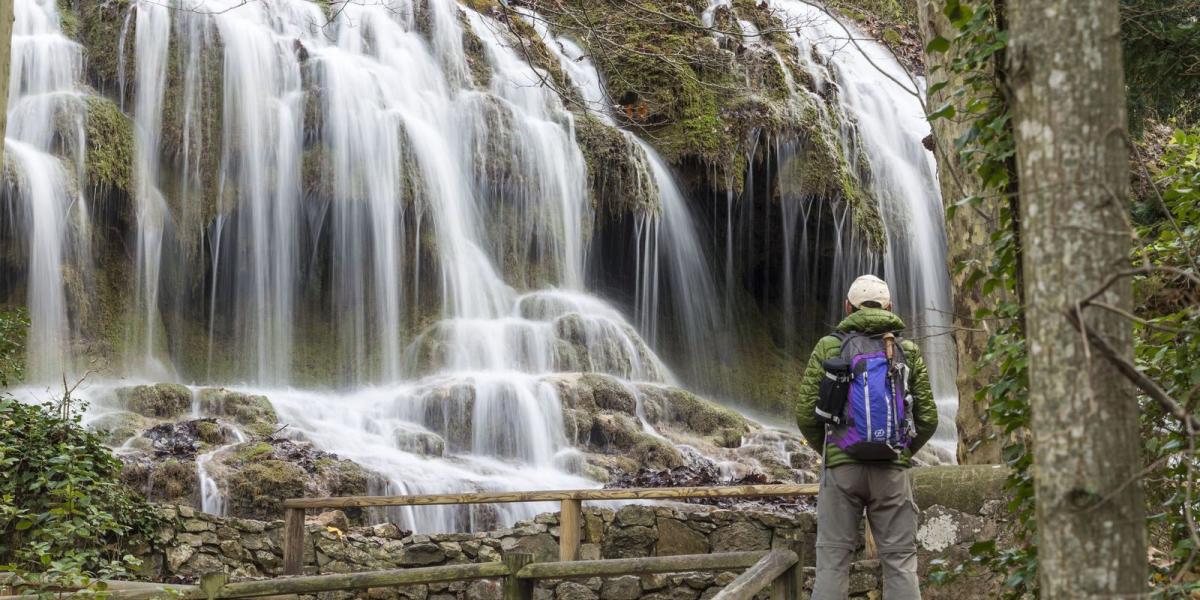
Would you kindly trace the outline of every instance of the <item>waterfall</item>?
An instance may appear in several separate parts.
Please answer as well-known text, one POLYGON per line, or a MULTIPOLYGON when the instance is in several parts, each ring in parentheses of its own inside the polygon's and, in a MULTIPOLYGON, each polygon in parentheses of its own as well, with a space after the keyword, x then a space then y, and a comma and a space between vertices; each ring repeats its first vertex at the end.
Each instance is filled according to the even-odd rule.
POLYGON ((135 310, 141 315, 132 322, 133 327, 131 349, 140 349, 141 356, 127 356, 128 364, 139 366, 143 372, 162 378, 170 377, 170 369, 162 360, 159 345, 160 328, 159 297, 163 240, 167 208, 158 180, 164 91, 170 30, 170 15, 167 6, 152 0, 140 0, 130 8, 135 12, 135 76, 137 81, 133 111, 135 144, 134 191, 137 224, 136 251, 135 310))
MULTIPOLYGON (((652 346, 658 346, 659 315, 665 313, 674 317, 677 334, 692 354, 698 356, 714 352, 721 346, 717 336, 725 324, 718 303, 719 297, 707 257, 707 251, 699 237, 700 231, 667 163, 651 145, 629 131, 622 130, 634 159, 645 164, 649 179, 642 184, 657 191, 658 211, 639 216, 636 226, 635 245, 639 249, 636 275, 635 308, 636 322, 652 346), (659 302, 665 294, 671 299, 670 311, 665 311, 659 302)), ((545 19, 531 9, 517 9, 539 35, 581 96, 586 111, 610 127, 617 127, 612 111, 613 102, 607 96, 600 73, 578 44, 566 37, 556 37, 548 29, 545 19)))
MULTIPOLYGON (((628 219, 629 269, 619 307, 588 286, 598 228, 588 188, 588 165, 576 137, 577 118, 618 128, 600 75, 578 45, 547 30, 534 13, 526 13, 587 108, 574 112, 541 81, 552 75, 531 64, 505 24, 450 0, 387 0, 369 3, 298 0, 133 0, 119 27, 118 99, 133 121, 133 181, 129 191, 129 307, 123 339, 105 340, 125 353, 122 378, 226 385, 269 398, 286 435, 355 462, 372 472, 371 493, 435 493, 594 486, 565 419, 584 374, 594 374, 632 393, 643 434, 658 437, 650 397, 679 382, 655 352, 673 343, 692 356, 686 366, 711 365, 732 325, 734 193, 712 211, 728 212, 723 291, 708 247, 704 220, 662 156, 632 131, 615 138, 656 205, 628 219)), ((88 104, 81 47, 63 36, 54 0, 18 0, 8 138, 10 179, 4 214, 27 247, 31 382, 50 382, 82 355, 70 292, 88 282, 89 235, 84 140, 88 104)), ((946 288, 936 189, 908 97, 890 89, 844 53, 810 62, 818 81, 836 85, 843 146, 855 157, 860 143, 889 222, 885 257, 863 252, 848 209, 807 200, 765 215, 782 222, 784 295, 788 302, 829 267, 807 225, 815 220, 834 236, 839 277, 880 266, 897 285, 898 302, 920 332, 936 327, 946 288), (902 125, 899 132, 878 131, 880 118, 902 125)), ((451 507, 414 507, 373 514, 419 531, 453 530, 526 518, 553 506, 512 504, 488 514, 451 507)), ((195 458, 202 510, 220 513, 226 507, 217 466, 243 437, 235 430, 236 442, 207 448, 195 458)), ((937 337, 923 339, 944 407, 953 405, 944 384, 953 367, 937 337)), ((80 391, 112 414, 129 408, 106 400, 115 380, 80 391)), ((758 36, 752 23, 740 22, 744 34, 758 36)), ((839 306, 841 290, 825 291, 839 306)))
POLYGON ((82 46, 63 36, 55 0, 17 0, 15 7, 5 149, 7 153, 6 170, 11 172, 6 198, 17 235, 27 239, 28 267, 28 301, 30 324, 27 350, 28 373, 31 379, 51 381, 70 374, 71 354, 68 346, 71 331, 63 273, 72 257, 83 253, 71 245, 85 242, 87 212, 79 201, 82 182, 73 178, 82 170, 86 99, 78 84, 82 69, 82 46), (68 217, 74 210, 81 220, 74 234, 68 217), (61 140, 75 140, 76 144, 60 149, 61 140), (69 156, 65 161, 55 153, 62 150, 69 156))
MULTIPOLYGON (((837 109, 842 114, 842 145, 848 158, 856 156, 860 143, 870 167, 870 186, 880 205, 886 240, 882 272, 892 288, 896 306, 909 325, 908 335, 921 344, 939 409, 940 425, 934 442, 952 450, 955 438, 954 416, 958 402, 954 376, 956 360, 950 325, 951 306, 949 277, 946 264, 946 240, 942 224, 944 212, 932 156, 920 142, 931 131, 918 97, 924 92, 920 81, 910 76, 885 47, 852 29, 846 29, 821 9, 803 0, 768 0, 771 6, 780 10, 787 21, 798 24, 789 34, 805 67, 820 87, 836 86, 837 109)), ((830 306, 834 311, 849 282, 836 277, 830 306)), ((856 271, 843 270, 846 279, 871 270, 855 264, 856 271)), ((854 264, 853 258, 835 255, 834 264, 854 264)), ((845 235, 841 218, 835 215, 839 237, 845 235)), ((839 252, 846 245, 838 243, 839 252)))

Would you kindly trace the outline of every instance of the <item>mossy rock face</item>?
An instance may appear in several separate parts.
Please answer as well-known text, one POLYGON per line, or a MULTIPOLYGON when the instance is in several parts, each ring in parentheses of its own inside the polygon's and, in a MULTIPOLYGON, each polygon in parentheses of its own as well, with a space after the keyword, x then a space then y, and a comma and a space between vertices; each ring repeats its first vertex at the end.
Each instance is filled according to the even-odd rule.
POLYGON ((277 460, 265 460, 240 466, 232 472, 226 481, 227 505, 230 512, 244 518, 275 519, 281 514, 280 499, 303 497, 305 493, 307 473, 297 465, 277 460))
MULTIPOLYGON (((115 95, 119 86, 119 67, 121 60, 121 35, 132 0, 82 0, 72 3, 72 18, 76 24, 76 37, 87 49, 87 69, 89 78, 96 88, 115 95)), ((134 32, 135 26, 132 19, 125 37, 126 66, 132 65, 134 32)), ((133 85, 126 85, 126 93, 132 92, 133 85)))
POLYGON ((264 436, 270 434, 277 424, 278 418, 267 396, 247 394, 223 388, 206 388, 197 391, 197 399, 200 410, 203 414, 220 417, 226 417, 243 426, 256 435, 264 436))
POLYGON ((720 434, 722 438, 727 434, 722 430, 749 431, 749 424, 744 417, 734 411, 702 398, 684 389, 666 386, 643 385, 639 387, 645 397, 647 405, 656 404, 655 408, 662 421, 686 427, 690 431, 703 435, 720 434))
POLYGON ((96 96, 89 96, 86 100, 86 172, 90 185, 105 190, 116 190, 127 195, 131 193, 133 180, 134 143, 132 122, 112 100, 96 96))
POLYGON ((640 152, 635 152, 627 137, 619 130, 603 123, 591 116, 584 116, 575 120, 575 137, 587 164, 589 194, 595 214, 602 218, 602 222, 610 220, 617 220, 626 215, 637 216, 656 213, 660 210, 657 191, 654 187, 653 179, 644 160, 639 160, 640 152))
POLYGON ((173 504, 198 505, 199 495, 199 479, 195 461, 173 458, 157 461, 145 456, 138 457, 121 457, 124 463, 121 473, 121 483, 142 492, 149 501, 173 504))
POLYGON ((191 410, 193 399, 192 391, 185 386, 177 384, 161 383, 150 385, 143 385, 127 388, 121 388, 117 390, 117 395, 122 404, 127 410, 147 417, 162 418, 173 418, 184 414, 191 410))
POLYGON ((310 444, 277 439, 270 439, 265 441, 242 443, 218 452, 213 458, 210 471, 226 499, 226 507, 230 514, 241 517, 270 520, 279 518, 282 513, 280 502, 286 498, 362 495, 367 493, 372 474, 356 463, 316 449, 310 444))

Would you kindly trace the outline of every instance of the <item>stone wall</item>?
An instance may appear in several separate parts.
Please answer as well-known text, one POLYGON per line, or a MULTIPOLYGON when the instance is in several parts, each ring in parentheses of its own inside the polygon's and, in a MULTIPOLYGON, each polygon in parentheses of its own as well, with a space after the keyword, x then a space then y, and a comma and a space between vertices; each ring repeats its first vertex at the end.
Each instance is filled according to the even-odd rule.
MULTIPOLYGON (((629 505, 584 509, 583 559, 653 556, 770 549, 775 543, 796 537, 810 550, 805 558, 811 583, 816 524, 814 515, 806 510, 750 505, 728 509, 694 505, 629 505)), ((481 533, 412 535, 390 524, 351 528, 343 514, 334 511, 309 520, 303 571, 310 574, 497 561, 507 552, 530 552, 540 561, 558 560, 558 515, 549 513, 510 528, 481 533)), ((191 581, 206 572, 225 570, 234 579, 278 576, 282 561, 282 523, 214 517, 183 506, 164 506, 161 510, 170 525, 159 534, 163 547, 147 560, 147 575, 162 581, 191 581)), ((546 580, 539 582, 535 597, 544 600, 620 600, 638 598, 685 600, 708 599, 737 575, 736 571, 602 578, 573 581, 546 580)), ((922 578, 926 577, 932 558, 943 558, 952 565, 967 560, 969 544, 1002 533, 1005 515, 1000 500, 988 500, 976 515, 939 505, 924 510, 918 536, 922 578)), ((357 595, 374 600, 500 598, 500 582, 484 580, 392 589, 373 589, 357 595)), ((879 562, 865 559, 861 552, 851 577, 851 597, 879 598, 879 562)), ((997 583, 973 580, 946 587, 925 586, 925 598, 991 597, 997 583)), ((329 597, 344 600, 356 595, 343 592, 329 597)))

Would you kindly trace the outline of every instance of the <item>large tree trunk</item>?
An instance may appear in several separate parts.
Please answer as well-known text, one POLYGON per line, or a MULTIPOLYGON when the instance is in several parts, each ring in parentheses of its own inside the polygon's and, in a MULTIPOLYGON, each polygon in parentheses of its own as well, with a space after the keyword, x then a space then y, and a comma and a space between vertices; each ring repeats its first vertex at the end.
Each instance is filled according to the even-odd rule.
MULTIPOLYGON (((1129 178, 1124 90, 1117 0, 1017 0, 1009 3, 1009 80, 1014 96, 1014 120, 1020 188, 1035 483, 1038 523, 1041 592, 1044 598, 1131 597, 1146 590, 1147 564, 1143 496, 1138 476, 1140 446, 1136 398, 1129 383, 1088 346, 1066 317, 1072 305, 1099 288, 1108 276, 1128 266, 1131 238, 1127 222, 1129 178)), ((1132 355, 1132 324, 1115 314, 1091 309, 1083 320, 1126 356, 1132 355)), ((1129 311, 1132 305, 1128 279, 1110 288, 1101 300, 1129 311)))
MULTIPOLYGON (((975 401, 975 393, 996 375, 996 370, 979 362, 990 334, 987 321, 977 321, 972 318, 980 308, 994 308, 1000 299, 996 294, 984 295, 979 284, 969 286, 965 283, 973 269, 966 265, 989 265, 993 259, 989 236, 999 225, 999 206, 997 202, 988 202, 977 207, 960 209, 946 224, 948 258, 953 294, 953 320, 958 369, 956 379, 959 402, 956 424, 959 437, 957 457, 961 464, 1000 463, 1002 446, 998 430, 986 420, 988 400, 975 401)), ((943 201, 948 205, 968 196, 984 194, 981 181, 961 164, 954 142, 969 129, 970 123, 963 119, 938 119, 931 122, 943 201)), ((937 36, 953 40, 955 32, 943 13, 944 0, 918 0, 919 25, 926 45, 937 36)), ((965 105, 969 98, 953 96, 960 83, 954 82, 927 96, 927 104, 932 110, 954 101, 960 114, 966 114, 965 105)), ((944 67, 953 57, 949 53, 927 52, 925 56, 930 87, 952 74, 944 67)))
MULTIPOLYGON (((0 140, 3 140, 6 133, 7 117, 7 104, 11 63, 11 40, 13 31, 14 9, 14 0, 0 0, 0 140)), ((3 158, 4 144, 0 142, 0 165, 2 165, 3 158)))

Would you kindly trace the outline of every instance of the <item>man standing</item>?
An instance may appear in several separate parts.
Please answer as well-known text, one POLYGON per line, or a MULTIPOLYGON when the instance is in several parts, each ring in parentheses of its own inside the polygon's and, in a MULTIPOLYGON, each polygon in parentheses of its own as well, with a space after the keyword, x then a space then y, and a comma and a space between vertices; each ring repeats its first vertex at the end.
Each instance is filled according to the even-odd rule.
POLYGON ((858 529, 864 507, 883 567, 883 600, 920 599, 916 553, 917 510, 907 469, 912 456, 933 436, 939 422, 926 367, 916 344, 897 335, 906 325, 892 310, 892 302, 887 283, 872 275, 864 275, 853 281, 845 301, 846 318, 838 324, 834 333, 817 341, 802 380, 796 412, 798 427, 813 448, 823 452, 824 465, 819 492, 816 577, 813 600, 842 600, 848 596, 849 568, 857 545, 858 529))

